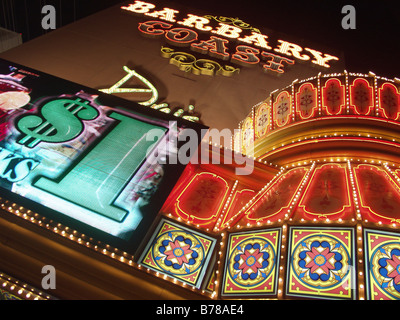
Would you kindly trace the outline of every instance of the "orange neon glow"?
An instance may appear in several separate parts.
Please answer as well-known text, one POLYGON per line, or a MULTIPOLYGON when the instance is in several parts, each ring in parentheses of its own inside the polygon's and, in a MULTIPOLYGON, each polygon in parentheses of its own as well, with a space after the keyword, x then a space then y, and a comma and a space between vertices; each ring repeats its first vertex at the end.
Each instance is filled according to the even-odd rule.
POLYGON ((251 117, 247 117, 245 121, 242 128, 242 151, 244 154, 248 154, 253 152, 254 133, 253 124, 253 120, 251 117))
POLYGON ((182 191, 178 197, 175 204, 175 211, 176 215, 185 221, 204 227, 209 227, 214 224, 216 219, 220 213, 226 197, 230 188, 226 180, 215 174, 207 172, 202 172, 196 174, 182 191))
POLYGON ((393 172, 395 176, 395 177, 397 180, 398 185, 400 186, 400 169, 398 169, 393 172))
POLYGON ((202 53, 203 54, 209 54, 209 55, 220 59, 225 60, 229 59, 230 55, 229 56, 227 45, 229 42, 228 40, 220 38, 213 36, 212 35, 208 41, 201 41, 200 43, 192 44, 191 45, 191 50, 202 53))
POLYGON ((187 46, 198 39, 198 34, 194 31, 190 29, 184 28, 175 28, 170 30, 165 33, 165 37, 167 41, 168 42, 176 46, 187 46))
POLYGON ((243 189, 239 191, 238 190, 236 191, 235 192, 229 205, 226 211, 226 213, 222 218, 221 224, 222 228, 223 228, 227 227, 226 223, 236 214, 240 211, 240 209, 250 201, 255 195, 255 191, 250 189, 243 189))
POLYGON ((270 124, 270 114, 271 110, 270 106, 266 103, 262 103, 258 108, 256 113, 255 120, 255 134, 256 138, 260 138, 264 136, 268 133, 270 124))
POLYGON ((248 209, 244 211, 241 220, 244 224, 250 223, 251 225, 255 225, 258 223, 264 223, 268 221, 275 222, 280 219, 289 218, 285 216, 288 210, 294 201, 301 186, 301 183, 304 177, 309 170, 304 167, 297 167, 290 170, 283 174, 255 199, 248 209))
POLYGON ((379 107, 383 114, 385 118, 394 120, 398 120, 400 115, 400 95, 398 90, 396 86, 391 83, 385 83, 378 89, 379 101, 379 107))
POLYGON ((328 218, 332 220, 342 218, 347 218, 353 211, 350 193, 349 174, 347 167, 343 164, 331 163, 333 164, 324 164, 316 168, 312 174, 301 198, 297 209, 297 213, 302 214, 307 220, 318 219, 326 219, 328 218))
MULTIPOLYGON (((324 116, 311 118, 306 121, 309 123, 315 122, 315 125, 318 125, 317 121, 318 122, 324 121, 330 119, 334 119, 339 121, 348 119, 347 120, 352 118, 362 120, 360 119, 366 120, 370 120, 373 118, 366 116, 350 115, 346 115, 328 116, 324 116)), ((296 121, 298 122, 292 122, 287 125, 288 126, 282 127, 275 127, 274 129, 274 133, 276 133, 284 130, 289 127, 301 126, 304 123, 300 121, 296 121)), ((387 124, 398 125, 398 122, 393 120, 383 118, 379 117, 374 117, 373 120, 374 121, 387 124)))
POLYGON ((266 153, 265 155, 271 156, 272 155, 292 148, 296 148, 300 146, 309 144, 313 144, 324 141, 326 142, 343 141, 366 142, 379 144, 397 148, 400 148, 400 144, 396 142, 379 140, 378 139, 363 137, 318 137, 318 138, 303 140, 300 142, 296 141, 290 144, 283 146, 277 148, 266 153))
POLYGON ((308 119, 315 116, 315 113, 318 107, 317 102, 317 91, 312 83, 303 83, 298 89, 295 100, 296 104, 296 111, 302 120, 308 119))
POLYGON ((276 72, 281 74, 285 72, 284 71, 285 64, 292 65, 296 62, 295 61, 269 52, 262 51, 261 56, 263 57, 262 58, 267 62, 262 64, 263 70, 263 71, 267 72, 269 71, 276 72))
POLYGON ((288 56, 292 56, 298 59, 303 60, 309 60, 310 58, 309 56, 305 54, 301 54, 301 51, 303 51, 303 49, 301 46, 297 45, 296 44, 281 40, 278 40, 279 44, 274 50, 276 52, 284 54, 288 56))
POLYGON ((350 105, 353 109, 356 114, 361 115, 371 115, 374 105, 373 94, 373 88, 366 79, 362 78, 356 78, 350 86, 350 105))
POLYGON ((291 106, 291 95, 286 91, 281 91, 277 97, 276 96, 275 102, 273 105, 274 119, 277 126, 281 127, 285 125, 289 122, 291 111, 292 113, 291 106))
POLYGON ((233 139, 233 147, 234 151, 239 152, 241 152, 241 130, 239 129, 235 129, 233 139))
POLYGON ((132 3, 127 6, 122 6, 121 9, 132 12, 138 14, 144 14, 149 12, 150 10, 155 8, 155 5, 150 3, 148 3, 141 1, 135 1, 135 3, 132 3))
POLYGON ((165 8, 161 11, 156 11, 149 13, 143 13, 147 16, 148 16, 162 20, 168 21, 171 22, 176 22, 175 18, 178 13, 179 15, 179 11, 177 10, 172 9, 168 8, 165 8))
MULTIPOLYGON (((262 64, 264 71, 272 71, 278 73, 283 73, 285 64, 293 65, 296 61, 272 53, 271 50, 304 61, 308 60, 312 63, 326 68, 330 67, 327 61, 334 60, 339 60, 337 57, 308 48, 303 48, 299 45, 282 40, 278 40, 279 44, 274 48, 268 45, 268 36, 260 33, 257 28, 250 28, 258 32, 252 31, 250 35, 241 33, 247 29, 244 25, 228 23, 224 23, 217 19, 219 26, 211 26, 209 16, 203 17, 188 13, 180 22, 175 19, 181 13, 177 10, 169 8, 164 8, 161 10, 156 10, 154 4, 136 0, 135 2, 125 6, 121 6, 122 10, 145 16, 170 22, 195 29, 202 32, 206 32, 227 38, 232 42, 236 41, 240 43, 248 44, 267 50, 261 52, 262 58, 268 62, 262 64), (305 54, 304 51, 308 51, 311 55, 305 54)), ((239 45, 236 52, 232 57, 232 62, 243 63, 249 65, 258 63, 260 59, 256 56, 260 54, 259 49, 239 45)), ((152 31, 151 35, 156 35, 152 31)), ((237 18, 236 20, 242 21, 237 18)))
POLYGON ((311 62, 320 66, 327 67, 325 68, 330 68, 330 65, 326 63, 328 62, 326 61, 333 60, 339 60, 339 58, 338 57, 327 54, 323 54, 320 52, 316 50, 308 48, 304 48, 304 50, 309 52, 313 55, 314 59, 315 60, 311 60, 311 62))
POLYGON ((268 45, 268 40, 267 42, 268 36, 258 33, 253 31, 251 35, 252 36, 246 36, 242 38, 237 39, 238 41, 245 42, 245 43, 255 45, 255 46, 263 48, 267 50, 271 50, 273 48, 268 45))
POLYGON ((192 14, 187 14, 187 18, 182 21, 178 21, 177 24, 180 24, 188 27, 192 27, 200 31, 208 31, 212 30, 212 27, 204 25, 209 24, 210 20, 204 17, 197 16, 192 14))
POLYGON ((345 107, 345 87, 338 78, 332 78, 327 80, 325 84, 322 89, 322 97, 323 107, 328 115, 337 115, 342 113, 342 111, 345 107))
POLYGON ((138 28, 139 31, 148 36, 155 37, 161 36, 165 34, 165 30, 162 29, 170 29, 173 25, 165 22, 157 21, 148 21, 143 23, 139 23, 138 28))
POLYGON ((230 38, 235 39, 239 37, 242 31, 242 29, 234 26, 223 23, 219 23, 219 27, 214 30, 211 30, 211 32, 222 36, 230 38))
POLYGON ((174 208, 176 200, 182 192, 182 191, 188 184, 191 181, 195 171, 195 168, 193 164, 189 163, 184 170, 180 178, 171 192, 164 204, 161 210, 161 212, 166 213, 170 213, 174 211, 174 208))
POLYGON ((236 47, 236 52, 232 55, 231 62, 234 63, 245 66, 249 66, 259 64, 260 60, 258 56, 260 52, 260 50, 244 45, 240 45, 236 47))
POLYGON ((367 164, 361 164, 353 168, 360 201, 360 212, 363 218, 373 222, 389 224, 396 222, 396 223, 400 223, 399 215, 400 209, 400 202, 399 187, 386 171, 373 165, 367 164))

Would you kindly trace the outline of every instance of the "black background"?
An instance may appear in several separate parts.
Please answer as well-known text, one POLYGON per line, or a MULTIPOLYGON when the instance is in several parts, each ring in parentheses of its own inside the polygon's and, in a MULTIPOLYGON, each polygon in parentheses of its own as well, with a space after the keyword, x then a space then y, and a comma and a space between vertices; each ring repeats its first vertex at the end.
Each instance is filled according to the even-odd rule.
MULTIPOLYGON (((198 1, 176 0, 165 4, 174 3, 203 10, 211 14, 239 18, 255 27, 263 27, 299 38, 344 52, 347 70, 351 72, 358 72, 367 73, 371 70, 378 75, 391 78, 400 76, 398 54, 400 30, 400 2, 395 0, 366 1, 362 0, 354 1, 330 0, 268 1, 253 0, 237 1, 226 1, 204 0, 198 1), (342 9, 344 5, 353 5, 356 10, 356 29, 342 29, 341 22, 344 16, 342 9)), ((104 0, 2 0, 0 10, 0 26, 22 34, 24 42, 49 32, 41 28, 41 8, 47 4, 54 5, 57 12, 57 28, 68 24, 89 15, 112 6, 134 1, 104 0)))

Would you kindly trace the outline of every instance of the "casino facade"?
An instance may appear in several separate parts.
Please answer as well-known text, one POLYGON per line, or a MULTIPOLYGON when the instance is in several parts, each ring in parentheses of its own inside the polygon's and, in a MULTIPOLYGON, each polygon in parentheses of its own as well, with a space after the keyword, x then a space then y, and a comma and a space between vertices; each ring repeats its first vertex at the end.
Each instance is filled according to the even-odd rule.
POLYGON ((181 299, 200 300, 271 299, 400 300, 400 135, 400 81, 371 73, 354 73, 343 68, 342 57, 274 36, 235 19, 187 12, 185 8, 135 1, 102 12, 81 22, 82 34, 77 37, 74 25, 58 31, 58 37, 74 35, 77 43, 84 39, 93 45, 91 23, 103 23, 106 16, 119 17, 117 24, 137 26, 133 38, 142 40, 141 45, 123 45, 126 35, 114 39, 123 49, 105 51, 104 55, 120 54, 108 66, 102 65, 104 76, 99 75, 97 48, 93 48, 93 61, 82 62, 78 69, 66 70, 78 60, 46 47, 49 59, 46 65, 36 57, 45 52, 41 48, 52 39, 50 34, 3 54, 0 66, 1 103, 0 152, 1 160, 0 237, 0 291, 2 299, 181 299), (199 134, 198 150, 186 165, 168 162, 185 147, 181 144, 172 145, 186 130, 199 134), (233 134, 224 143, 200 132, 207 127, 220 129, 228 126, 233 134), (135 56, 139 68, 127 67, 126 56, 135 56), (178 97, 190 107, 176 107, 172 102, 178 97), (159 134, 150 141, 144 138, 151 129, 159 134), (244 165, 252 164, 250 172, 237 174, 244 165), (24 50, 32 50, 32 56, 27 59, 24 50), (113 67, 122 62, 124 66, 117 70, 113 67), (56 286, 51 287, 54 270, 56 286))

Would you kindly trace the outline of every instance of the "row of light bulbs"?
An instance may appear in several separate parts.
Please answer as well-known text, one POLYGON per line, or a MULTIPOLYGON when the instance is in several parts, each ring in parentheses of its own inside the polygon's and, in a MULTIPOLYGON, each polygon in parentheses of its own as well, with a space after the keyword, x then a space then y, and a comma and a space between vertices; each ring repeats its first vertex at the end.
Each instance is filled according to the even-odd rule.
POLYGON ((396 143, 392 146, 400 147, 397 140, 391 137, 389 138, 380 136, 372 135, 368 133, 364 134, 358 133, 359 134, 340 133, 334 132, 336 133, 324 134, 313 135, 309 137, 306 136, 295 139, 297 140, 292 139, 291 142, 283 142, 278 146, 273 146, 269 152, 265 152, 261 159, 267 158, 270 153, 278 149, 302 142, 306 142, 307 141, 311 142, 314 140, 329 138, 366 138, 380 140, 377 142, 383 141, 387 141, 391 143, 396 143))
POLYGON ((27 284, 13 278, 3 273, 0 273, 0 281, 1 285, 0 289, 6 291, 15 296, 21 299, 26 300, 47 300, 54 299, 50 296, 41 291, 32 287, 27 284))
MULTIPOLYGON (((347 163, 349 172, 351 193, 353 197, 353 202, 355 206, 355 213, 357 220, 362 220, 360 208, 360 200, 357 194, 353 172, 351 165, 352 162, 365 163, 376 165, 383 165, 400 185, 400 178, 398 175, 394 174, 387 163, 380 160, 376 160, 356 159, 344 157, 345 158, 334 158, 300 162, 296 164, 292 163, 292 168, 296 166, 300 167, 304 165, 312 164, 310 168, 301 182, 300 187, 293 199, 285 215, 285 220, 293 221, 293 218, 289 218, 292 209, 296 206, 303 188, 308 182, 310 176, 317 163, 322 163, 330 162, 332 163, 343 162, 347 163)), ((281 169, 256 195, 225 223, 226 228, 231 229, 233 226, 238 229, 244 227, 238 223, 233 225, 234 221, 236 221, 252 206, 254 202, 261 200, 260 197, 270 186, 278 181, 283 175, 284 170, 290 166, 286 165, 286 167, 281 169)), ((332 220, 326 217, 325 222, 330 223, 336 221, 343 224, 346 221, 341 218, 337 220, 332 220)), ((314 222, 321 222, 315 218, 311 220, 302 218, 298 221, 303 222, 311 221, 314 222)), ((394 221, 389 227, 398 228, 397 224, 394 221)), ((272 224, 271 220, 267 220, 265 224, 270 225, 272 224)), ((219 224, 213 231, 219 231, 220 229, 219 224)), ((383 222, 379 220, 376 224, 382 226, 383 222)), ((275 223, 281 223, 283 219, 278 219, 275 223)), ((354 223, 356 219, 352 218, 348 220, 354 223)), ((364 219, 364 223, 369 223, 368 219, 364 219)), ((263 225, 263 223, 257 222, 257 226, 263 225)), ((247 223, 245 226, 250 227, 251 223, 247 223)), ((392 166, 397 166, 393 162, 392 166)), ((225 208, 227 207, 228 203, 226 203, 225 208)), ((400 187, 398 187, 398 188, 400 192, 400 187)))
MULTIPOLYGON (((56 224, 53 220, 48 221, 48 219, 30 210, 26 210, 25 208, 0 197, 0 208, 18 216, 52 232, 77 243, 120 262, 133 267, 138 270, 144 271, 150 274, 186 288, 204 295, 208 295, 212 298, 217 297, 215 292, 210 292, 196 288, 186 284, 185 282, 153 270, 145 268, 133 261, 134 257, 126 252, 124 252, 100 241, 95 241, 84 234, 70 228, 59 223, 56 224)), ((32 296, 30 295, 25 298, 27 299, 32 296)))
MULTIPOLYGON (((299 82, 297 79, 292 82, 292 84, 280 90, 288 90, 286 89, 292 88, 292 94, 294 94, 294 84, 298 82, 301 83, 317 79, 318 81, 317 85, 320 93, 321 85, 320 78, 323 77, 323 78, 332 77, 345 76, 346 86, 346 109, 348 114, 350 111, 350 101, 348 91, 348 76, 367 77, 373 77, 374 81, 375 95, 375 116, 380 116, 379 107, 379 100, 377 90, 378 90, 377 81, 378 79, 391 82, 400 82, 400 79, 394 78, 396 79, 388 79, 384 77, 380 77, 371 72, 367 75, 359 73, 348 73, 345 69, 344 73, 339 73, 325 74, 321 76, 321 73, 317 76, 306 79, 299 82)), ((322 104, 321 99, 319 94, 318 97, 318 112, 320 117, 322 114, 322 104)), ((259 103, 251 108, 251 116, 254 120, 255 110, 262 102, 259 103)), ((295 113, 293 113, 292 120, 295 120, 295 113)), ((242 124, 244 120, 239 123, 239 130, 242 124)), ((278 88, 271 93, 270 97, 274 92, 278 91, 278 88)), ((292 107, 293 109, 294 99, 290 99, 292 100, 292 107)), ((270 125, 270 130, 272 130, 272 121, 270 125)))
MULTIPOLYGON (((83 234, 78 233, 78 232, 60 224, 55 225, 52 221, 45 223, 46 218, 42 217, 36 213, 34 213, 29 210, 25 211, 24 207, 20 207, 16 204, 0 198, 2 208, 23 218, 41 226, 78 243, 86 246, 120 261, 135 266, 140 270, 142 269, 142 265, 136 265, 133 262, 133 257, 127 257, 127 253, 119 253, 117 249, 111 247, 107 244, 104 246, 99 246, 100 242, 96 244, 91 241, 94 239, 89 239, 83 234)), ((156 276, 171 281, 175 284, 180 284, 184 287, 190 287, 184 282, 160 273, 159 272, 155 272, 147 268, 147 273, 152 273, 156 276)), ((248 205, 252 203, 257 196, 267 188, 269 187, 271 183, 281 176, 285 169, 281 168, 277 175, 266 185, 258 193, 250 202, 250 203, 243 207, 241 211, 246 209, 248 205)), ((353 196, 356 196, 354 187, 354 182, 351 170, 349 170, 353 189, 353 196)), ((210 295, 211 298, 215 298, 218 294, 214 290, 210 295)), ((354 198, 357 209, 359 213, 358 199, 354 198)), ((387 163, 383 164, 388 171, 392 172, 387 163)), ((347 161, 349 169, 351 169, 350 161, 354 161, 351 159, 347 161)), ((206 290, 201 290, 201 294, 206 294, 206 290)), ((30 297, 30 293, 27 293, 26 299, 30 297)), ((303 185, 308 178, 308 177, 303 180, 303 185)), ((198 290, 194 286, 191 290, 198 290)), ((315 167, 315 162, 311 165, 315 167)), ((236 181, 234 186, 236 186, 238 181, 236 181)), ((400 182, 399 177, 396 181, 400 182)), ((220 250, 219 254, 222 254, 220 250)))

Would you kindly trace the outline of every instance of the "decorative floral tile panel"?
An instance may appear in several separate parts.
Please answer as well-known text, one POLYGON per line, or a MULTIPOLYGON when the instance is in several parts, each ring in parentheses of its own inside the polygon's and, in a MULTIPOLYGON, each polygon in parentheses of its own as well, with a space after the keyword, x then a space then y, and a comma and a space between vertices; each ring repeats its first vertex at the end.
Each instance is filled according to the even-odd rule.
POLYGON ((354 230, 351 228, 331 228, 291 227, 289 231, 288 260, 286 290, 286 295, 291 296, 317 298, 326 299, 355 299, 355 273, 354 263, 355 259, 354 244, 354 230))
POLYGON ((400 300, 400 234, 375 230, 369 230, 364 230, 365 248, 365 262, 366 294, 366 298, 370 300, 400 300))
POLYGON ((275 229, 259 230, 258 231, 233 233, 229 237, 228 244, 221 295, 224 296, 272 296, 277 294, 277 276, 279 268, 278 265, 280 254, 281 232, 280 228, 275 229))
POLYGON ((216 239, 168 220, 162 219, 160 222, 147 247, 138 262, 144 266, 177 279, 197 288, 200 288, 202 282, 213 251, 216 243, 216 239))

